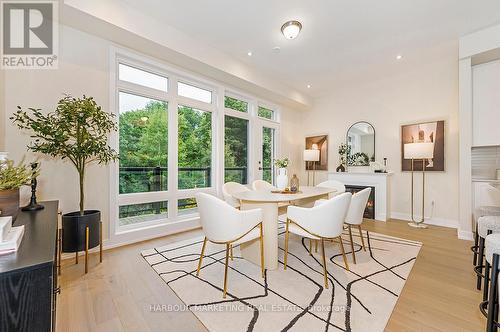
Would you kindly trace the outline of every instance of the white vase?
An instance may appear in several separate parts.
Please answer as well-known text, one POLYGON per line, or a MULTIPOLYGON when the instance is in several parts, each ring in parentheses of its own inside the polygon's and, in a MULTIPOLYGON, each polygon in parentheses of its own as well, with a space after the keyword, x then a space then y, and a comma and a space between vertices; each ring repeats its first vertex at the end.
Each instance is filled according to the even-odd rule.
POLYGON ((276 187, 280 190, 284 190, 288 185, 288 176, 287 169, 285 168, 278 168, 277 172, 276 183, 276 187))

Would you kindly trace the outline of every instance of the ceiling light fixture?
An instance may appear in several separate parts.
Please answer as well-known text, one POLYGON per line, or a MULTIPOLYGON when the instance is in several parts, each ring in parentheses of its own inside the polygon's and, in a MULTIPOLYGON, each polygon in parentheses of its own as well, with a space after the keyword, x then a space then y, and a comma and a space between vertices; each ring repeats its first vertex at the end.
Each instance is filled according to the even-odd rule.
POLYGON ((299 34, 302 28, 302 24, 298 21, 294 20, 286 22, 282 25, 281 30, 282 34, 288 39, 295 39, 299 34))
POLYGON ((252 56, 254 54, 250 51, 248 51, 247 54, 248 56, 252 56))
POLYGON ((311 87, 310 83, 309 85, 308 83, 307 88, 310 89, 311 87))
POLYGON ((404 57, 401 55, 397 55, 396 58, 398 60, 400 60, 404 57))

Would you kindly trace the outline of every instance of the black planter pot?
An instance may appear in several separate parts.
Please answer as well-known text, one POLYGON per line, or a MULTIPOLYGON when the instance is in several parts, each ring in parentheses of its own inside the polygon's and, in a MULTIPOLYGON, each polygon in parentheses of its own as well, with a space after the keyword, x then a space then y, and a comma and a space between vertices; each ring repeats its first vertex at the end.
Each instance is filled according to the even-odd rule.
POLYGON ((73 212, 62 215, 62 252, 70 252, 85 251, 85 245, 86 227, 89 226, 89 249, 98 246, 100 243, 100 231, 101 213, 97 210, 85 210, 84 215, 80 215, 80 212, 73 212))

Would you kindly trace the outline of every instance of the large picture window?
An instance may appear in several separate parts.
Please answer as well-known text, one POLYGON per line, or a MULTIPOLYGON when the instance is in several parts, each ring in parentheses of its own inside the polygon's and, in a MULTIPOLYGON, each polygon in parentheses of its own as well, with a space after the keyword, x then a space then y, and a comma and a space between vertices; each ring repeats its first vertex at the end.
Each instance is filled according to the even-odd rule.
POLYGON ((225 115, 225 128, 224 155, 225 167, 224 178, 225 182, 237 182, 243 184, 247 184, 248 182, 247 176, 248 170, 248 120, 236 117, 225 115))
POLYGON ((185 106, 178 105, 178 185, 179 189, 186 189, 211 187, 212 169, 212 113, 185 106))
MULTIPOLYGON (((117 116, 119 131, 111 137, 111 143, 119 152, 120 158, 112 167, 111 183, 113 184, 110 217, 112 221, 111 236, 131 238, 146 238, 174 228, 181 229, 186 222, 197 222, 198 212, 195 196, 198 191, 217 195, 224 183, 232 181, 247 185, 256 179, 264 179, 272 183, 274 177, 272 163, 275 154, 277 134, 279 127, 276 117, 276 108, 263 108, 259 100, 239 91, 227 91, 224 86, 195 75, 181 72, 166 65, 124 50, 115 52, 115 70, 112 75, 114 99, 112 107, 117 116)), ((263 100, 263 105, 271 105, 263 100)))
POLYGON ((119 194, 158 191, 166 191, 168 187, 168 175, 167 171, 168 159, 168 127, 167 104, 168 103, 127 93, 119 92, 119 149, 120 153, 119 166, 119 194))

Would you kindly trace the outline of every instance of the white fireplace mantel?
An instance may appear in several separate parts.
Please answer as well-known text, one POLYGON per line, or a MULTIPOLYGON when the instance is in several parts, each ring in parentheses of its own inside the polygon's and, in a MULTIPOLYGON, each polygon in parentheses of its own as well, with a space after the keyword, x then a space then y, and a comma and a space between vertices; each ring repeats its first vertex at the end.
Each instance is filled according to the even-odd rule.
POLYGON ((390 217, 390 178, 393 173, 391 172, 385 173, 363 172, 331 172, 327 174, 329 180, 336 180, 341 182, 346 185, 361 186, 370 186, 375 188, 375 219, 379 221, 387 221, 390 217))

